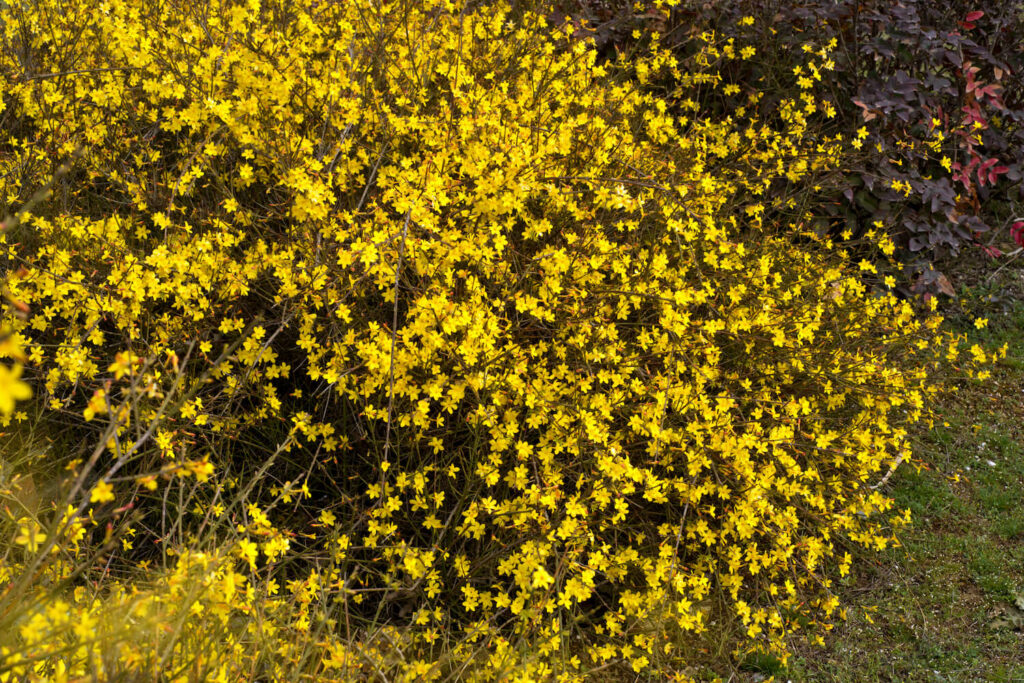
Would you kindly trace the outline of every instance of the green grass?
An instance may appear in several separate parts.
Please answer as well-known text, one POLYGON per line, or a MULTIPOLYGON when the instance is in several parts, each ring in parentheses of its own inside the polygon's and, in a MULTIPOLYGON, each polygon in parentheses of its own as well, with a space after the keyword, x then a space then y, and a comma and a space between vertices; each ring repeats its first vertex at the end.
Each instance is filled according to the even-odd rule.
MULTIPOLYGON (((864 559, 852 580, 842 590, 850 608, 848 619, 826 638, 825 648, 801 647, 784 671, 774 672, 777 680, 850 683, 876 681, 1024 681, 1024 297, 1006 295, 999 281, 960 291, 959 313, 949 316, 951 325, 988 350, 1007 344, 1008 354, 987 382, 968 382, 941 406, 942 422, 918 436, 917 452, 928 465, 928 469, 901 468, 890 482, 889 491, 899 507, 911 509, 915 525, 903 535, 904 547, 864 559), (978 331, 971 323, 976 316, 989 317, 989 327, 978 331)), ((1006 277, 1015 278, 1011 294, 1024 287, 1024 269, 1007 271, 1006 277)))

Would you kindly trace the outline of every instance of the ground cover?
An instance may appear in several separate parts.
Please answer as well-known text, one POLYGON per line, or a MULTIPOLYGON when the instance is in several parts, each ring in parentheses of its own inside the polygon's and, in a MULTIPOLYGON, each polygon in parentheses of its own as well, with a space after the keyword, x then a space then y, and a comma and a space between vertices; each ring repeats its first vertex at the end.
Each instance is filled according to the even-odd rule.
POLYGON ((744 674, 752 678, 774 672, 780 680, 807 681, 1024 681, 1024 506, 1020 505, 1024 482, 1024 296, 1024 265, 1019 257, 997 273, 1000 264, 975 264, 974 271, 960 274, 967 284, 958 287, 959 303, 948 305, 948 324, 969 334, 975 342, 992 349, 1007 343, 1008 353, 985 383, 962 383, 959 394, 944 401, 942 423, 919 435, 916 452, 929 463, 928 469, 901 468, 888 483, 897 505, 911 510, 916 523, 903 533, 904 546, 861 561, 845 590, 851 605, 848 620, 836 629, 824 648, 798 647, 798 655, 787 667, 744 674), (990 320, 986 329, 976 329, 972 322, 978 314, 990 320))

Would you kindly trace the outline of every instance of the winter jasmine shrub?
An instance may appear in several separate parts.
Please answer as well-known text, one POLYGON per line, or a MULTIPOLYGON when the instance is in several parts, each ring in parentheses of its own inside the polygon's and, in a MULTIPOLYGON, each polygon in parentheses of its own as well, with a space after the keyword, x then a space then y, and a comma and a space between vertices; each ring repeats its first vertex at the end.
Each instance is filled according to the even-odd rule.
MULTIPOLYGON (((841 247, 803 227, 764 220, 777 201, 799 214, 793 199, 768 188, 822 182, 842 166, 844 146, 817 129, 830 112, 810 87, 763 118, 754 105, 712 117, 704 105, 726 63, 753 57, 743 45, 708 34, 685 59, 662 48, 656 35, 629 61, 598 62, 594 49, 536 11, 450 2, 59 2, 40 0, 1 7, 3 88, 0 169, 4 202, 15 212, 68 160, 70 169, 5 237, 4 287, 30 314, 7 316, 35 397, 5 411, 6 550, 0 563, 0 679, 150 678, 172 680, 575 680, 612 667, 686 680, 688 642, 716 622, 737 627, 740 646, 785 655, 787 637, 826 629, 842 613, 832 582, 849 572, 855 548, 886 548, 904 517, 874 485, 910 453, 906 429, 930 413, 930 367, 961 355, 960 344, 886 291, 870 289, 841 247)), ((828 62, 827 46, 807 45, 809 73, 828 62)))

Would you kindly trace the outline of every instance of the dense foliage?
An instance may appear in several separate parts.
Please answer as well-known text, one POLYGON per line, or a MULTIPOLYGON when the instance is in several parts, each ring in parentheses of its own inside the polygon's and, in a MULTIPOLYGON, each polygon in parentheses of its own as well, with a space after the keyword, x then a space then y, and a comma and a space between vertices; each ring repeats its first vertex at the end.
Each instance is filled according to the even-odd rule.
MULTIPOLYGON (((695 2, 682 3, 692 11, 677 10, 677 29, 693 25, 721 27, 724 34, 757 47, 760 59, 743 65, 740 80, 748 88, 783 97, 821 76, 819 88, 838 114, 828 127, 850 138, 854 147, 843 169, 846 178, 818 196, 815 207, 817 229, 844 240, 855 240, 879 220, 898 246, 903 278, 914 292, 939 291, 953 295, 950 285, 932 266, 935 260, 958 254, 963 247, 985 247, 993 257, 1001 254, 991 241, 1008 236, 1024 246, 1017 222, 1024 220, 1024 55, 1019 37, 1024 33, 1024 4, 1004 1, 988 7, 969 0, 934 2, 922 0, 727 0, 702 6, 695 2), (800 63, 802 44, 834 42, 833 69, 812 75, 800 63), (749 14, 758 20, 745 26, 738 19, 749 14)), ((684 29, 674 34, 681 49, 688 43, 684 29)))
MULTIPOLYGON (((937 336, 937 318, 919 318, 884 279, 865 284, 875 266, 814 231, 797 189, 819 193, 841 170, 850 142, 822 131, 836 110, 816 93, 816 78, 833 66, 834 41, 804 44, 802 69, 815 76, 793 98, 721 108, 743 85, 732 79, 758 48, 709 33, 681 54, 649 34, 628 61, 609 61, 543 14, 515 6, 425 2, 103 2, 36 0, 2 6, 0 174, 5 205, 18 217, 4 238, 11 349, 21 348, 35 398, 7 416, 2 474, 10 540, 0 563, 0 679, 321 680, 569 680, 618 666, 660 679, 687 676, 688 643, 712 625, 736 624, 741 646, 786 655, 786 637, 828 627, 841 610, 831 582, 849 572, 855 548, 885 548, 904 516, 873 486, 910 453, 906 427, 929 414, 929 367, 962 354, 958 340, 937 336)), ((896 248, 878 223, 863 234, 883 254, 896 248)), ((976 346, 964 360, 987 360, 976 346)))

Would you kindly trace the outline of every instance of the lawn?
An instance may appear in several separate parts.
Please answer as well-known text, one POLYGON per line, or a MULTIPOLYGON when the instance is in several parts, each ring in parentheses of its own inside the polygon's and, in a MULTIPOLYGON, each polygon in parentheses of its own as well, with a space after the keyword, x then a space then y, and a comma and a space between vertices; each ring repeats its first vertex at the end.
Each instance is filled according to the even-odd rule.
POLYGON ((968 333, 971 339, 989 349, 1008 344, 1008 353, 985 383, 965 382, 942 406, 943 421, 918 436, 917 451, 927 468, 901 467, 888 484, 899 507, 911 509, 915 524, 905 535, 904 547, 864 559, 844 590, 850 607, 847 621, 826 639, 825 648, 801 646, 786 670, 773 672, 777 679, 797 681, 1024 681, 1024 361, 1024 269, 1019 258, 994 276, 973 274, 974 286, 960 286, 958 300, 950 305, 949 324, 968 333), (979 331, 971 323, 977 315, 989 318, 989 326, 979 331))

